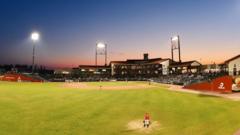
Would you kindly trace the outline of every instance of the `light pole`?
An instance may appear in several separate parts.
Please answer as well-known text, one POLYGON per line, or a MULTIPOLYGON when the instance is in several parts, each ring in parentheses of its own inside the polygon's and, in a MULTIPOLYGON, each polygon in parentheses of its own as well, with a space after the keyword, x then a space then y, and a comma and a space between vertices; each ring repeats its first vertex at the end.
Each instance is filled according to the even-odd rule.
POLYGON ((32 75, 34 72, 35 58, 35 45, 37 41, 38 41, 40 36, 38 32, 33 32, 31 35, 31 39, 33 42, 33 46, 32 59, 32 75))
POLYGON ((178 35, 179 36, 175 36, 171 38, 171 48, 172 60, 174 60, 174 54, 173 54, 175 49, 179 50, 178 51, 179 57, 179 62, 181 62, 181 56, 180 41, 180 36, 178 35), (176 45, 177 42, 177 47, 176 45))
POLYGON ((105 55, 105 67, 107 64, 107 44, 99 42, 99 43, 96 44, 96 49, 95 60, 95 64, 97 67, 98 63, 97 64, 98 57, 96 56, 101 55, 105 55))

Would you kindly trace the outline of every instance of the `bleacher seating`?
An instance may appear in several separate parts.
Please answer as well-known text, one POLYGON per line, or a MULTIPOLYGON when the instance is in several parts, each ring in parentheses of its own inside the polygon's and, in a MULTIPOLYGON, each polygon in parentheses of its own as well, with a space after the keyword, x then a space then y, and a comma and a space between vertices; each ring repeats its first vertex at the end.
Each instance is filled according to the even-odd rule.
POLYGON ((172 75, 162 76, 157 78, 153 78, 151 79, 155 82, 161 83, 168 84, 185 85, 183 86, 188 85, 194 83, 204 82, 209 81, 218 77, 226 75, 225 73, 201 73, 199 74, 188 74, 172 75))

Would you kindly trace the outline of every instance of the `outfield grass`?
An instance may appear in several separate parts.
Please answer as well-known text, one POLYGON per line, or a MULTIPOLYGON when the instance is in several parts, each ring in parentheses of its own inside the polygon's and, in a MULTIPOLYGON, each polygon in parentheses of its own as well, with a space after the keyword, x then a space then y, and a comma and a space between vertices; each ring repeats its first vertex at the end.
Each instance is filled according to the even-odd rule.
MULTIPOLYGON (((154 88, 146 90, 124 90, 120 91, 108 90, 84 90, 62 87, 61 83, 12 83, 0 82, 0 135, 130 135, 145 134, 133 131, 128 131, 126 128, 127 123, 133 120, 142 119, 145 112, 149 112, 153 120, 158 121, 161 125, 161 130, 154 130, 149 134, 158 135, 231 135, 240 128, 240 102, 214 97, 196 95, 192 94, 169 91, 162 87, 154 88)), ((109 83, 101 82, 101 85, 116 85, 118 86, 125 85, 122 81, 121 83, 113 82, 109 83)), ((89 83, 89 85, 98 85, 98 83, 89 83)), ((132 82, 133 84, 142 82, 132 82)))

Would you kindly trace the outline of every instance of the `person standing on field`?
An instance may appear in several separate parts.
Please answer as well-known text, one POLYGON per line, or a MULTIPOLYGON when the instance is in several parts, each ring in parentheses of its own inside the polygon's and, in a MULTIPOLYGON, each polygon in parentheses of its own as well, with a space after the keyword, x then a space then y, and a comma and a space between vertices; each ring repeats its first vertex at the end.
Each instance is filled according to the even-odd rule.
POLYGON ((147 127, 147 129, 150 125, 150 116, 147 112, 144 117, 144 122, 143 120, 144 127, 147 127))

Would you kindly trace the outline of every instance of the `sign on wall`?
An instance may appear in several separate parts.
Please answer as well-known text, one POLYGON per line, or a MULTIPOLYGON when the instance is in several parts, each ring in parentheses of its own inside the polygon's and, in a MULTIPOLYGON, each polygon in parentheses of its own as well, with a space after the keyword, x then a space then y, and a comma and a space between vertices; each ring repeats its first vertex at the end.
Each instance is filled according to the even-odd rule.
POLYGON ((224 77, 220 77, 215 79, 210 82, 205 82, 192 84, 184 87, 184 88, 189 89, 197 90, 208 91, 214 91, 224 93, 228 93, 232 92, 233 78, 230 76, 222 76, 224 77))

